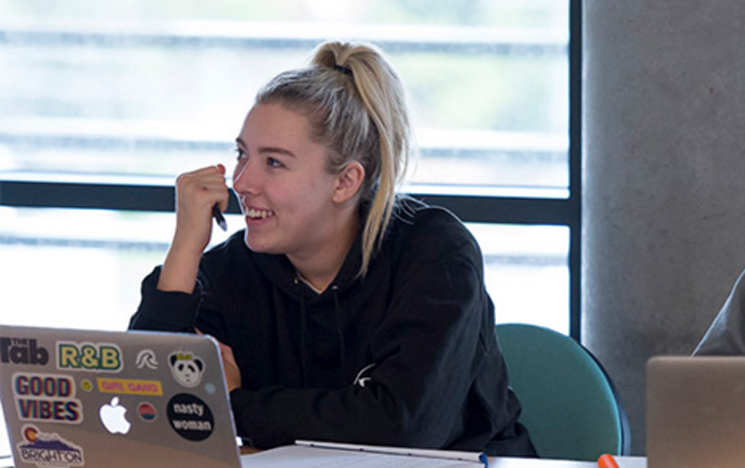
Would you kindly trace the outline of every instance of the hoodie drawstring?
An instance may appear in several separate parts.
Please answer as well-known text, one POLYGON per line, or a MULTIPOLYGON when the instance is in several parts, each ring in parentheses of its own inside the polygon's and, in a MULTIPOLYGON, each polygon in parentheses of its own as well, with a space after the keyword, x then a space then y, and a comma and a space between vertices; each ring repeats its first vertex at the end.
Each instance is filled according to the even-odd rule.
POLYGON ((347 378, 347 370, 345 365, 346 349, 346 343, 344 335, 344 316, 341 307, 338 295, 339 295, 339 287, 336 285, 331 285, 334 301, 336 325, 336 331, 339 342, 340 359, 340 363, 342 370, 342 374, 345 379, 347 378))
MULTIPOLYGON (((305 296, 301 294, 300 297, 300 329, 301 341, 300 345, 301 361, 301 381, 303 386, 307 386, 307 369, 308 365, 307 348, 307 320, 308 322, 305 296)), ((295 277, 294 282, 297 286, 300 283, 299 278, 295 277)))

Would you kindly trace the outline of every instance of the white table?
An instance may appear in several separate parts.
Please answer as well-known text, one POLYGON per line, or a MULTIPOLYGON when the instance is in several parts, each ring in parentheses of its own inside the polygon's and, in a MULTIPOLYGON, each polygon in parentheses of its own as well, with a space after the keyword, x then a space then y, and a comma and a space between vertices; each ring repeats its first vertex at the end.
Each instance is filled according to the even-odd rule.
MULTIPOLYGON (((365 468, 392 467, 401 461, 389 461, 385 460, 386 455, 374 454, 370 453, 366 454, 345 450, 333 450, 293 446, 288 446, 252 454, 245 454, 240 457, 244 468, 282 468, 331 467, 361 466, 365 468)), ((597 463, 592 461, 580 461, 503 457, 489 457, 489 468, 598 468, 597 463)), ((417 457, 409 457, 406 467, 410 465, 419 468, 437 466, 460 466, 479 467, 484 465, 477 463, 463 463, 455 461, 417 457)), ((620 468, 647 468, 646 457, 616 457, 616 461, 620 468)))

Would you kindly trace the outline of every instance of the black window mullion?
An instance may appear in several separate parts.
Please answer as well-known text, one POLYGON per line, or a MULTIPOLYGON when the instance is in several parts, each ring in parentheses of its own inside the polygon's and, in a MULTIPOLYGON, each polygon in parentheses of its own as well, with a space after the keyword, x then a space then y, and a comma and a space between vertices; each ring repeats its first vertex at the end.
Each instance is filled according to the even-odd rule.
MULTIPOLYGON (((172 186, 80 183, 0 180, 0 205, 15 207, 31 207, 116 210, 154 212, 172 212, 174 205, 174 190, 172 186)), ((575 211, 570 200, 557 199, 508 198, 444 195, 423 195, 412 193, 411 195, 428 203, 445 207, 451 210, 465 222, 524 224, 572 225, 575 211)), ((239 206, 232 195, 228 213, 239 213, 239 206)))

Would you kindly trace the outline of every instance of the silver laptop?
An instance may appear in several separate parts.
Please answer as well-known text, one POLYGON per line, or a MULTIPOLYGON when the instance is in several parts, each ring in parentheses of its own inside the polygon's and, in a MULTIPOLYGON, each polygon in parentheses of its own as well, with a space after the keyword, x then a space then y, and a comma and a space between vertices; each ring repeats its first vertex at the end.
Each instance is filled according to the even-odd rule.
POLYGON ((648 468, 742 468, 745 464, 745 357, 674 357, 669 356, 651 358, 647 365, 647 446, 648 468))
POLYGON ((164 468, 209 467, 239 468, 241 464, 218 348, 214 340, 203 336, 149 332, 115 332, 0 326, 0 394, 15 467, 111 467, 155 466, 164 468))

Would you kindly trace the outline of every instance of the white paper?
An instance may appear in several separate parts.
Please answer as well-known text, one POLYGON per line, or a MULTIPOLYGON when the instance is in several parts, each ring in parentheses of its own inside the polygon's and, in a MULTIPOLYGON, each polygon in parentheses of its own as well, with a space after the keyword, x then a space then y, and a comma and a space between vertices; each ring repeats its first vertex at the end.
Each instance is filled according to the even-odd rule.
POLYGON ((401 455, 417 457, 439 458, 444 459, 477 463, 485 465, 488 465, 486 455, 480 452, 473 452, 446 450, 424 449, 405 447, 379 446, 341 443, 321 441, 297 440, 296 445, 312 447, 334 449, 381 454, 394 455, 401 455))
POLYGON ((242 457, 242 465, 247 468, 332 468, 343 467, 366 468, 385 468, 392 467, 415 468, 466 468, 483 467, 483 463, 478 463, 437 458, 384 454, 356 451, 330 449, 296 445, 277 448, 242 457))

